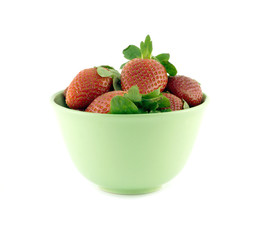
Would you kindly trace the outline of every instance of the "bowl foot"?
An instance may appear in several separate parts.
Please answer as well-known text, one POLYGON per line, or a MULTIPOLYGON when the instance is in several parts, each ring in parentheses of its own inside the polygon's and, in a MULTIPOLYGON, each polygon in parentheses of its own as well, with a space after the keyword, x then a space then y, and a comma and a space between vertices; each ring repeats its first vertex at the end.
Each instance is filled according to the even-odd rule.
POLYGON ((106 192, 115 194, 128 195, 134 195, 145 194, 157 191, 158 190, 162 187, 160 186, 152 188, 136 189, 117 189, 102 187, 100 185, 100 189, 106 192))

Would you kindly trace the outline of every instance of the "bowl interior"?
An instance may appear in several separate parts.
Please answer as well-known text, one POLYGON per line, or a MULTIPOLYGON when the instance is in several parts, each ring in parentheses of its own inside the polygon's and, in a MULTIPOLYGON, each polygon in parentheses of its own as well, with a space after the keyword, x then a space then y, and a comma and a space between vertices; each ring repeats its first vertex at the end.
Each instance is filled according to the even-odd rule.
POLYGON ((66 108, 70 108, 66 105, 64 94, 63 96, 63 91, 61 91, 56 94, 54 96, 53 100, 56 104, 66 108))

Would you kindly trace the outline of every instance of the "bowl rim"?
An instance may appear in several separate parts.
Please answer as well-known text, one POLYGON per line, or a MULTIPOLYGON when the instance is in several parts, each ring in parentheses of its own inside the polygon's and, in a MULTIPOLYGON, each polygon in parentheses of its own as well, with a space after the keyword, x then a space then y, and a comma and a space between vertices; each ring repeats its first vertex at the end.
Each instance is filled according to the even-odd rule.
POLYGON ((147 113, 141 114, 110 114, 94 113, 82 111, 80 111, 73 109, 67 108, 63 106, 62 106, 55 102, 56 97, 63 94, 64 90, 60 90, 52 95, 50 99, 52 105, 57 108, 63 111, 68 112, 74 114, 79 114, 85 116, 93 116, 110 117, 119 117, 124 116, 129 117, 127 116, 134 117, 138 117, 142 116, 144 117, 159 116, 163 115, 162 116, 177 114, 184 114, 190 112, 191 112, 205 108, 208 104, 209 102, 209 96, 204 93, 203 92, 203 97, 204 101, 200 104, 196 106, 186 109, 176 111, 168 112, 153 113, 151 114, 147 113))

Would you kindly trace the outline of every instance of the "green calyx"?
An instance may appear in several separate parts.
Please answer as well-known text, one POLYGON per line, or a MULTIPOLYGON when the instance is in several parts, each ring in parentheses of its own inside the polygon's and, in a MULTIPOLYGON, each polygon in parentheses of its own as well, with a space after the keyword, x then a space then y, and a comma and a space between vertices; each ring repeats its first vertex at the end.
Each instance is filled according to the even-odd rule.
POLYGON ((113 87, 116 91, 121 90, 122 90, 121 86, 120 77, 120 73, 112 67, 107 65, 102 65, 98 67, 97 68, 97 73, 102 77, 111 77, 113 80, 113 87))
POLYGON ((128 91, 128 93, 125 93, 124 96, 116 96, 112 98, 110 108, 110 113, 113 114, 131 114, 152 113, 163 112, 167 111, 167 112, 171 111, 170 106, 170 102, 168 98, 166 97, 161 93, 160 94, 160 89, 154 90, 153 92, 146 94, 140 94, 138 86, 132 86, 128 91))
MULTIPOLYGON (((123 51, 124 57, 129 60, 131 60, 135 58, 148 59, 153 59, 161 63, 165 68, 169 76, 174 76, 177 74, 177 70, 175 66, 171 63, 169 61, 170 55, 166 53, 160 54, 156 56, 152 55, 153 48, 151 39, 149 35, 147 35, 144 42, 142 41, 140 44, 140 48, 134 45, 130 45, 125 49, 123 51)), ((127 62, 123 64, 122 64, 120 68, 122 69, 123 67, 127 62)))
POLYGON ((150 59, 152 55, 151 56, 153 48, 152 45, 152 43, 151 39, 149 35, 148 34, 146 38, 144 43, 143 40, 140 44, 141 55, 143 59, 150 59))

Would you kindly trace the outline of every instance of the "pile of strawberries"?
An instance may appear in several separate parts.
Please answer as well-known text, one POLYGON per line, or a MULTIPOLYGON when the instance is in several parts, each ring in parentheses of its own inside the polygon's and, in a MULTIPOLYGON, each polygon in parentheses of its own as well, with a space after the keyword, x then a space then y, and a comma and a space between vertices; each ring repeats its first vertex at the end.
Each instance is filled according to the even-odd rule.
POLYGON ((174 111, 196 106, 202 102, 203 94, 199 83, 195 80, 185 76, 177 75, 177 71, 174 65, 169 62, 169 54, 160 54, 156 56, 152 56, 152 44, 149 34, 143 43, 142 41, 139 48, 133 44, 123 50, 124 57, 130 60, 121 66, 121 73, 107 65, 81 70, 65 90, 64 93, 66 103, 69 108, 88 112, 99 113, 125 114, 136 113, 149 113, 174 111))

